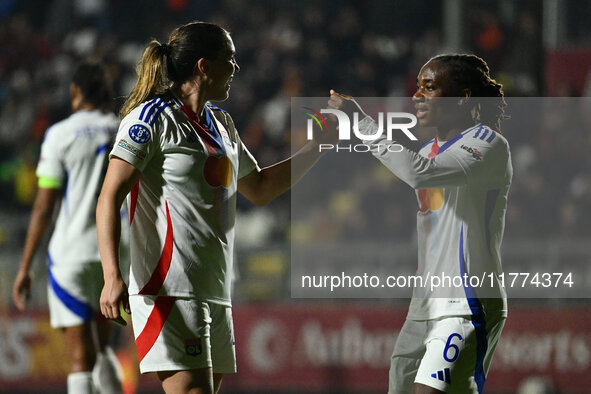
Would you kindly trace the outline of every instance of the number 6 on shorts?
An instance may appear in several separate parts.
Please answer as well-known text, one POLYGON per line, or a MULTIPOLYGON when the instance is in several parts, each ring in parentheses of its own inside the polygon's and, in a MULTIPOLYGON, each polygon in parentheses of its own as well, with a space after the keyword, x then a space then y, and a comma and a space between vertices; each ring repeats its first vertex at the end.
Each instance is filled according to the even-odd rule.
POLYGON ((445 360, 446 361, 451 363, 455 361, 458 357, 460 352, 460 350, 457 345, 451 343, 452 339, 456 337, 462 342, 463 338, 460 334, 456 333, 452 333, 448 338, 445 347, 443 351, 443 356, 445 360), (453 355, 452 357, 448 357, 450 349, 451 350, 453 350, 453 355))

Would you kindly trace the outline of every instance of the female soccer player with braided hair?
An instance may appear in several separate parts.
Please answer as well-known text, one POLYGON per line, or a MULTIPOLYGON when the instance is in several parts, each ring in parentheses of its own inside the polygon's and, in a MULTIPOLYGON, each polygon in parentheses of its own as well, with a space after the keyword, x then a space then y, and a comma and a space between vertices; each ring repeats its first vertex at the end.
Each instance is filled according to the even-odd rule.
POLYGON ((418 249, 418 275, 426 278, 445 275, 450 278, 486 278, 486 283, 463 280, 445 288, 415 288, 406 321, 397 340, 391 360, 389 393, 481 393, 496 345, 507 315, 506 294, 497 277, 502 273, 500 254, 508 192, 512 177, 512 168, 507 140, 500 133, 500 122, 504 117, 505 102, 501 85, 492 79, 487 64, 476 55, 452 54, 433 57, 420 70, 413 98, 419 125, 436 127, 436 136, 416 153, 406 149, 389 151, 388 146, 396 143, 382 137, 371 139, 378 127, 373 119, 366 115, 353 99, 331 91, 329 107, 362 114, 358 129, 369 138, 364 143, 381 146, 379 150, 372 149, 373 154, 399 178, 415 189, 419 208, 417 215, 418 249))
POLYGON ((208 104, 209 100, 226 100, 233 77, 240 69, 235 59, 235 49, 229 33, 217 25, 203 22, 194 22, 175 28, 165 45, 153 40, 148 44, 138 66, 139 78, 121 112, 123 116, 97 207, 98 238, 106 284, 101 295, 101 310, 107 318, 120 319, 120 304, 131 311, 141 372, 156 371, 166 393, 212 393, 218 391, 223 374, 236 372, 236 364, 230 294, 232 269, 236 196, 238 192, 259 206, 266 203, 285 191, 308 171, 320 156, 316 142, 311 141, 289 159, 261 170, 241 140, 227 111, 208 104), (118 265, 118 243, 120 227, 119 208, 129 192, 131 267, 129 289, 123 281, 118 265))

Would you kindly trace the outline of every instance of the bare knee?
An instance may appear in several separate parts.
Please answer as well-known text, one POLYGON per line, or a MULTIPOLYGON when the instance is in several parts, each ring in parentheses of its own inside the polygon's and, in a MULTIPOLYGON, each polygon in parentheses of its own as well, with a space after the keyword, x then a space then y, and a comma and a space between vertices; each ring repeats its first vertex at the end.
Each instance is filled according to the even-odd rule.
POLYGON ((66 342, 66 347, 69 355, 71 372, 78 372, 91 371, 96 360, 96 350, 92 335, 91 326, 89 322, 82 325, 67 327, 64 330, 66 342))

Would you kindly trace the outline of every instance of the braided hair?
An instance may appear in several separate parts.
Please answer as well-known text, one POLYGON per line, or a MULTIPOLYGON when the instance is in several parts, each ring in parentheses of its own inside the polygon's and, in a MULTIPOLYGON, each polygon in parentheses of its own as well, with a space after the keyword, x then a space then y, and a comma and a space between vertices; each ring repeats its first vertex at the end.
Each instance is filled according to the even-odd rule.
POLYGON ((501 121, 507 118, 504 114, 504 108, 507 106, 501 84, 490 77, 490 70, 486 62, 481 58, 475 55, 469 54, 442 54, 431 58, 430 61, 435 61, 447 67, 449 72, 448 76, 459 88, 468 88, 471 92, 471 97, 485 97, 490 99, 478 100, 473 115, 474 120, 485 124, 500 132, 500 125, 501 121))

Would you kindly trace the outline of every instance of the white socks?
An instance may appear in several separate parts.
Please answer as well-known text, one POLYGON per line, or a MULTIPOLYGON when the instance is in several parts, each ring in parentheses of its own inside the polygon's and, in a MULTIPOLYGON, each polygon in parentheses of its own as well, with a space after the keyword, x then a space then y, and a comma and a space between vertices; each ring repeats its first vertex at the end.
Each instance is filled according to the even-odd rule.
POLYGON ((93 394, 93 381, 91 372, 79 372, 75 373, 70 373, 67 378, 67 390, 68 394, 93 394))
POLYGON ((98 353, 92 373, 92 379, 97 393, 106 394, 122 394, 122 371, 114 351, 110 347, 106 347, 104 352, 98 353))
POLYGON ((67 378, 67 386, 68 394, 92 394, 96 393, 107 394, 122 394, 122 371, 115 354, 111 348, 107 347, 104 352, 97 354, 95 365, 92 372, 84 372, 70 373, 67 378))

